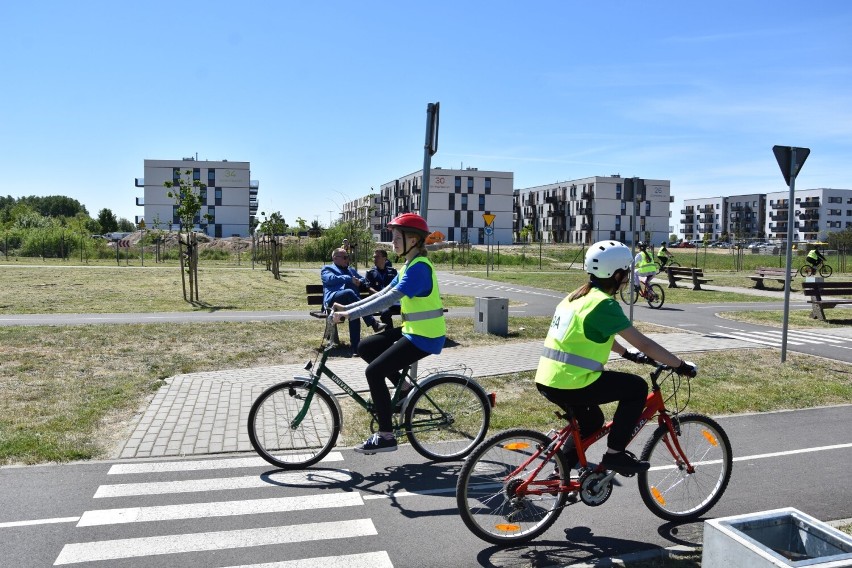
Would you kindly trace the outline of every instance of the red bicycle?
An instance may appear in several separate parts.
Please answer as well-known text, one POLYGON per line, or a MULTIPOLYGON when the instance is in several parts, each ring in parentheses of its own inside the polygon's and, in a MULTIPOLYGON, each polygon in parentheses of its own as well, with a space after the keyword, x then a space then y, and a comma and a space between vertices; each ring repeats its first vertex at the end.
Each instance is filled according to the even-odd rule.
MULTIPOLYGON (((561 448, 578 429, 576 418, 569 412, 557 412, 557 416, 568 422, 561 430, 545 433, 524 429, 511 429, 495 435, 479 445, 463 464, 457 484, 457 505, 465 525, 480 538, 494 544, 514 544, 527 541, 544 533, 557 519, 566 506, 580 502, 592 507, 602 505, 612 494, 614 473, 587 461, 586 451, 589 446, 609 433, 611 421, 577 445, 579 476, 571 479, 570 472, 574 464, 567 463, 561 448)), ((650 470, 638 474, 639 491, 644 504, 658 517, 671 521, 692 521, 710 510, 722 496, 731 477, 732 451, 728 436, 717 422, 707 416, 693 413, 681 414, 689 402, 689 379, 678 375, 669 366, 659 365, 650 373, 652 388, 633 433, 634 439, 641 429, 656 417, 657 427, 644 446, 640 459, 651 462, 650 470), (674 391, 664 398, 659 384, 669 379, 674 391), (678 393, 685 381, 687 389, 686 400, 679 404, 678 393), (673 411, 665 406, 671 400, 673 411)))

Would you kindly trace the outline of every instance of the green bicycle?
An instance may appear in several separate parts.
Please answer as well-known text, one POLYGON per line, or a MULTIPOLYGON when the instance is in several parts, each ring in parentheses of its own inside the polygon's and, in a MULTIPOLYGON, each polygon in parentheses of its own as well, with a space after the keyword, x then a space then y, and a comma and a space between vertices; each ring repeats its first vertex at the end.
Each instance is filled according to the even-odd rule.
MULTIPOLYGON (((378 425, 372 401, 364 399, 328 367, 327 360, 334 345, 324 339, 317 361, 308 361, 305 366, 308 377, 296 377, 266 388, 254 402, 248 416, 248 435, 253 448, 266 461, 283 469, 297 469, 313 465, 325 457, 335 445, 342 425, 342 411, 337 399, 328 387, 320 382, 321 377, 328 377, 372 416, 371 429, 377 432, 378 425)), ((406 435, 413 448, 424 457, 436 461, 446 461, 464 458, 483 440, 489 427, 491 410, 496 401, 495 393, 488 394, 472 377, 472 371, 467 368, 433 371, 418 377, 411 376, 411 368, 403 371, 403 381, 408 380, 414 386, 403 392, 397 388, 392 398, 392 405, 398 411, 394 418, 394 431, 397 437, 406 435)))

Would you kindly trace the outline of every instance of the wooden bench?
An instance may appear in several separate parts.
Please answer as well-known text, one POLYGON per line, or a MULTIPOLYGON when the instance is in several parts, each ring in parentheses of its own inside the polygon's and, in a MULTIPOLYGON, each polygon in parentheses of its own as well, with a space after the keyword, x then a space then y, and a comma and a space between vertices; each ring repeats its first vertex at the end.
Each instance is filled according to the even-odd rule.
POLYGON ((704 277, 703 270, 698 268, 671 267, 667 267, 666 270, 669 282, 669 288, 678 288, 677 282, 681 280, 691 280, 693 284, 693 290, 701 290, 701 285, 713 281, 704 277))
MULTIPOLYGON (((755 283, 755 288, 760 289, 765 289, 764 284, 764 280, 774 280, 782 283, 782 289, 786 284, 787 270, 783 268, 758 267, 755 271, 755 275, 749 276, 755 283)), ((797 271, 792 268, 789 272, 792 285, 792 279, 796 277, 797 271)))
POLYGON ((809 279, 802 283, 803 292, 808 298, 808 302, 812 304, 812 318, 825 321, 824 308, 832 308, 839 304, 852 304, 852 298, 840 298, 837 296, 852 296, 852 282, 828 282, 809 279))
MULTIPOLYGON (((336 345, 340 343, 336 325, 331 323, 328 319, 329 311, 327 307, 323 305, 324 297, 324 288, 322 284, 306 284, 306 298, 309 306, 319 306, 319 309, 313 309, 308 312, 313 317, 326 320, 326 327, 324 337, 329 343, 336 345)), ((392 316, 396 316, 400 315, 400 305, 395 305, 390 308, 390 312, 392 316)), ((368 297, 373 294, 368 290, 358 292, 362 299, 368 297)), ((374 316, 379 316, 379 313, 375 313, 374 316)))

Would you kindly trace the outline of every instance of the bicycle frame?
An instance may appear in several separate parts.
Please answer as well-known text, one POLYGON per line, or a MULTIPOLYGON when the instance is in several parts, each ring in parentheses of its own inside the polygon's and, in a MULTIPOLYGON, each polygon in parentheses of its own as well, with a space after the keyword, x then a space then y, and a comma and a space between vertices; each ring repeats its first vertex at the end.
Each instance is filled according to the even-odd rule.
MULTIPOLYGON (((540 471, 555 453, 561 450, 570 435, 580 430, 575 416, 564 413, 556 412, 558 417, 568 419, 568 424, 555 434, 550 434, 553 441, 547 448, 540 448, 505 478, 510 479, 522 471, 538 456, 545 452, 546 458, 540 465, 531 472, 515 490, 517 495, 541 495, 546 493, 561 492, 569 493, 580 491, 582 485, 578 479, 573 479, 563 486, 560 480, 549 480, 537 479, 540 471)), ((647 398, 643 410, 631 434, 631 442, 656 414, 658 426, 664 426, 671 434, 675 434, 675 426, 667 408, 657 379, 662 372, 671 369, 661 364, 651 375, 652 389, 647 398)), ((578 457, 582 469, 588 468, 588 462, 586 458, 586 449, 609 433, 612 426, 612 420, 576 445, 578 457)), ((666 446, 673 456, 683 463, 688 473, 694 473, 694 467, 689 461, 681 447, 677 435, 671 435, 665 441, 666 446)), ((598 465, 594 471, 604 471, 603 467, 598 465)))

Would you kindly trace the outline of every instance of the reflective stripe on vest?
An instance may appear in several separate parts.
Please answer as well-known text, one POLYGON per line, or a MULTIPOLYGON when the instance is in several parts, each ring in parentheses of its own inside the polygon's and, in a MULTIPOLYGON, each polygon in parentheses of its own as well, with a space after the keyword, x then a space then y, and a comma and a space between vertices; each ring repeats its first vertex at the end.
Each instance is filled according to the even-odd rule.
POLYGON ((429 338, 438 338, 446 335, 446 324, 443 311, 443 306, 440 296, 437 279, 434 267, 428 258, 418 256, 405 264, 399 272, 400 280, 410 267, 419 262, 429 265, 432 281, 431 295, 424 297, 413 297, 403 296, 400 301, 403 324, 402 332, 429 338))
POLYGON ((592 371, 603 371, 604 365, 598 361, 570 353, 563 352, 553 348, 545 347, 541 356, 564 364, 568 364, 583 368, 592 371))
POLYGON ((420 321, 438 317, 443 316, 443 308, 433 310, 410 314, 401 314, 401 318, 403 322, 408 321, 420 321))
MULTIPOLYGON (((641 261, 636 269, 638 273, 643 274, 654 272, 656 272, 656 266, 653 261, 653 259, 649 260, 646 259, 646 253, 640 253, 641 261)), ((649 257, 651 256, 647 255, 649 257)))

